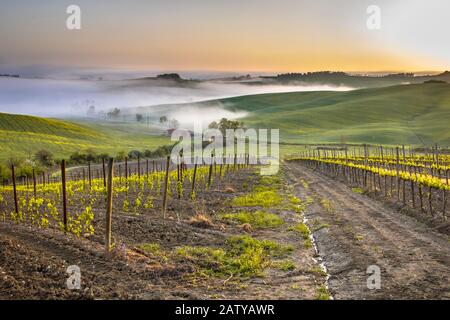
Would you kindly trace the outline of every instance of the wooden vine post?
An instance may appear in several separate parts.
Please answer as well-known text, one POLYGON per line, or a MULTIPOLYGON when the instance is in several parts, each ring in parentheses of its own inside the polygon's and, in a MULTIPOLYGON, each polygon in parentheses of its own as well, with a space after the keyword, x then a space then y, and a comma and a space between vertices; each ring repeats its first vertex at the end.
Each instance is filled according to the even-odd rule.
POLYGON ((178 199, 181 199, 181 194, 178 188, 178 184, 182 183, 181 182, 181 170, 180 159, 178 156, 177 161, 177 188, 176 186, 177 195, 178 199))
POLYGON ((212 154, 211 153, 210 164, 208 177, 208 181, 207 188, 209 190, 211 184, 211 180, 213 167, 213 160, 214 155, 212 154))
POLYGON ((64 159, 61 162, 61 175, 62 193, 62 197, 63 213, 63 217, 64 231, 67 231, 67 204, 66 185, 66 163, 64 159))
POLYGON ((137 165, 138 179, 140 180, 141 175, 140 160, 140 156, 138 153, 137 165))
POLYGON ((106 171, 105 164, 105 160, 102 156, 102 165, 103 181, 103 182, 105 189, 107 185, 106 184, 106 171))
POLYGON ((400 200, 400 181, 399 164, 399 147, 396 147, 396 178, 397 196, 397 200, 400 200))
POLYGON ((33 181, 33 191, 34 197, 35 199, 37 195, 36 188, 36 178, 35 171, 34 167, 32 171, 33 181))
POLYGON ((86 188, 86 175, 84 166, 82 172, 83 186, 83 190, 87 189, 86 188))
POLYGON ((432 204, 432 188, 430 185, 428 188, 429 192, 428 193, 428 203, 430 215, 434 217, 434 214, 432 204))
POLYGON ((193 174, 191 190, 191 198, 193 198, 195 194, 195 184, 196 180, 197 166, 197 161, 195 161, 193 174))
POLYGON ((169 172, 170 160, 170 156, 167 156, 166 164, 165 181, 164 185, 163 202, 163 218, 166 218, 167 200, 168 186, 169 172))
POLYGON ((88 161, 88 173, 89 185, 90 189, 92 185, 92 181, 91 166, 90 161, 88 161))
MULTIPOLYGON (((415 197, 414 181, 411 178, 410 182, 411 194, 411 198, 413 199, 411 199, 414 210, 416 208, 415 197)), ((412 170, 410 166, 409 167, 409 173, 411 177, 412 175, 412 170)))
MULTIPOLYGON (((443 192, 443 215, 445 219, 447 217, 446 213, 447 197, 447 190, 444 189, 443 192)), ((448 169, 446 169, 445 173, 445 177, 447 185, 449 184, 448 169)))
POLYGON ((13 191, 14 199, 15 209, 15 213, 18 214, 18 202, 17 195, 16 180, 14 164, 12 164, 11 167, 12 173, 13 191))
POLYGON ((111 242, 112 220, 113 197, 113 168, 114 162, 113 158, 109 158, 108 165, 108 173, 107 192, 106 215, 105 220, 106 218, 105 225, 105 249, 108 253, 111 248, 111 242))

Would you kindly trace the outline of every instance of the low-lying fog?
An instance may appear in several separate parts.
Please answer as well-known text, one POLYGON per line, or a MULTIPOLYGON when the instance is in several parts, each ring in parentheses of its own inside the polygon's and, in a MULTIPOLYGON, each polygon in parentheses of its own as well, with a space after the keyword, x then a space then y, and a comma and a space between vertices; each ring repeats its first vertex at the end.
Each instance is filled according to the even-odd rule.
MULTIPOLYGON (((116 108, 124 109, 130 107, 151 106, 191 102, 236 96, 265 93, 330 90, 335 91, 343 91, 353 89, 348 87, 335 87, 327 85, 320 85, 316 86, 304 85, 249 84, 212 81, 186 82, 178 83, 170 81, 144 80, 146 79, 134 80, 100 81, 84 80, 59 80, 0 77, 0 112, 64 118, 77 117, 86 117, 89 106, 94 106, 96 111, 106 111, 116 108)), ((240 117, 245 114, 235 114, 219 106, 205 110, 195 110, 195 107, 191 107, 190 117, 197 119, 205 117, 205 121, 213 120, 224 116, 230 118, 240 117)))

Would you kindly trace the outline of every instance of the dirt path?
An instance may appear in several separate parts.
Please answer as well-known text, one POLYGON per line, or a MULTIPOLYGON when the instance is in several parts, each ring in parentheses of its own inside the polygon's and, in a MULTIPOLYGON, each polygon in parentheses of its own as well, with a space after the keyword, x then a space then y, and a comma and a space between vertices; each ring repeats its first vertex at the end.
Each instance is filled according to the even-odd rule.
POLYGON ((350 188, 341 183, 305 167, 298 163, 293 162, 286 165, 287 176, 299 198, 312 200, 305 213, 311 229, 320 229, 314 233, 320 255, 323 259, 330 275, 329 284, 330 290, 335 299, 450 299, 450 238, 435 231, 411 217, 402 214, 367 196, 353 192, 350 188), (367 289, 367 267, 375 264, 381 269, 381 289, 367 289))

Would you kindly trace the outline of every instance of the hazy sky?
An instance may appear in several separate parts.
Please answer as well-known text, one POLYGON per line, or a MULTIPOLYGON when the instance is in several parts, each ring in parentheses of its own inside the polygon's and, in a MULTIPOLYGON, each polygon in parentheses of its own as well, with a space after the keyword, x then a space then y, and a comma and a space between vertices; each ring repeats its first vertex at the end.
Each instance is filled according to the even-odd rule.
POLYGON ((95 0, 36 0, 0 0, 0 70, 23 66, 35 67, 39 66, 163 70, 259 71, 266 72, 329 70, 361 71, 442 70, 450 69, 450 42, 447 37, 450 26, 450 1, 446 0, 276 0, 95 0), (80 5, 82 14, 82 30, 72 32, 66 28, 66 7, 71 4, 80 5), (370 30, 366 27, 367 7, 374 4, 381 8, 381 30, 370 30))

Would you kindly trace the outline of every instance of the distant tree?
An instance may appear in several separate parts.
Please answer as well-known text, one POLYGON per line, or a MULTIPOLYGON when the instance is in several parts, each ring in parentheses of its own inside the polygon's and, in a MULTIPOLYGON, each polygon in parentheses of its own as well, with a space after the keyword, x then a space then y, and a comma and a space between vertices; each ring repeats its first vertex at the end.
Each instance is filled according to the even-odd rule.
POLYGON ((12 166, 10 165, 14 165, 16 167, 20 166, 20 165, 23 161, 23 159, 18 157, 10 157, 7 162, 9 168, 10 167, 12 166))
POLYGON ((168 121, 167 116, 161 116, 159 120, 160 123, 164 123, 168 121))
POLYGON ((143 120, 143 115, 141 114, 136 114, 136 121, 138 122, 142 122, 143 120))
POLYGON ((161 79, 170 80, 178 81, 182 80, 182 79, 179 74, 175 73, 169 73, 167 74, 163 74, 157 75, 157 79, 161 79))
POLYGON ((116 156, 116 160, 119 161, 124 161, 126 156, 127 156, 127 153, 124 151, 120 151, 116 156))
POLYGON ((227 129, 231 129, 235 130, 237 129, 244 128, 244 124, 242 121, 228 120, 227 118, 223 118, 218 122, 220 123, 213 122, 207 127, 212 128, 219 129, 225 137, 226 131, 227 129))
POLYGON ((106 160, 107 159, 110 157, 108 153, 102 153, 98 155, 99 160, 104 159, 106 160))
POLYGON ((91 148, 90 148, 86 150, 86 160, 92 162, 96 162, 98 160, 98 156, 95 150, 91 148))
POLYGON ((88 155, 77 152, 75 152, 70 155, 69 160, 70 163, 79 164, 83 164, 87 163, 87 156, 88 155))
POLYGON ((144 157, 148 158, 152 158, 153 156, 153 151, 148 149, 147 148, 144 152, 144 157))
POLYGON ((95 116, 95 107, 94 105, 90 105, 87 111, 87 115, 88 117, 92 117, 95 116))
POLYGON ((120 114, 120 109, 116 108, 113 109, 107 113, 107 116, 110 118, 118 118, 120 114))
POLYGON ((35 154, 35 159, 42 165, 48 167, 54 165, 54 162, 53 155, 50 151, 43 149, 38 151, 35 154))
POLYGON ((128 153, 128 158, 131 159, 137 159, 139 157, 143 157, 143 153, 138 150, 133 150, 128 153))
POLYGON ((17 177, 32 177, 33 171, 34 169, 35 173, 41 172, 40 171, 40 170, 36 164, 35 162, 30 159, 26 159, 21 163, 17 167, 16 173, 17 177))
POLYGON ((173 146, 174 145, 162 145, 164 146, 159 146, 154 152, 154 156, 157 157, 162 157, 170 154, 172 150, 173 146))
POLYGON ((217 129, 219 128, 219 124, 215 121, 211 122, 208 126, 209 129, 217 129))

